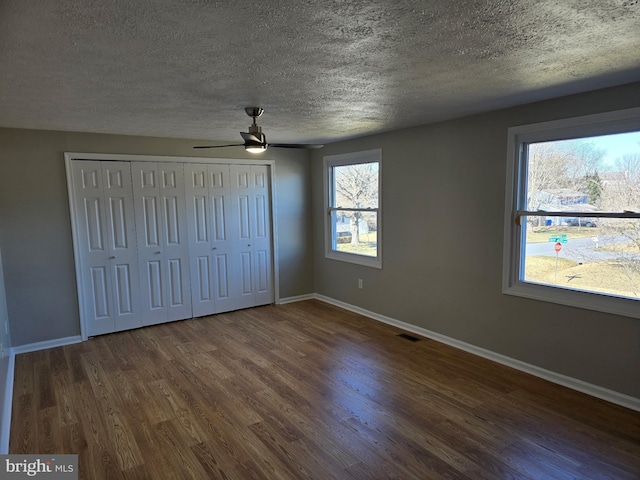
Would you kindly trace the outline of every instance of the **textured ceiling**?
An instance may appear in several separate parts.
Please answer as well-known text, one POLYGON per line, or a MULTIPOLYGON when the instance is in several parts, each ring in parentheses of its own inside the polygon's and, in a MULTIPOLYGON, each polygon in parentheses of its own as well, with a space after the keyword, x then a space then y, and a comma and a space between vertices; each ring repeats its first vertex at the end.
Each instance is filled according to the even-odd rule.
POLYGON ((640 80, 640 0, 397 0, 237 0, 233 1, 177 0, 0 0, 0 126, 237 141, 251 122, 242 109, 246 106, 262 106, 266 110, 259 122, 272 142, 327 142, 384 131, 640 80))

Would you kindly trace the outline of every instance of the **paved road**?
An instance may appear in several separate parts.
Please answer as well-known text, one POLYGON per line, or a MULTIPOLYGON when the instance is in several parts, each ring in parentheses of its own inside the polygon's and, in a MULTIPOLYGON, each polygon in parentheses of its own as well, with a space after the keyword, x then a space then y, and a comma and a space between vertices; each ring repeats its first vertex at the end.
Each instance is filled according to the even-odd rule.
MULTIPOLYGON (((562 248, 558 255, 559 258, 565 258, 579 262, 585 262, 601 260, 614 259, 621 255, 618 253, 599 250, 597 246, 610 245, 629 241, 626 237, 620 236, 605 236, 603 237, 592 237, 598 239, 597 243, 591 237, 574 239, 569 239, 567 243, 562 244, 562 248)), ((555 242, 547 242, 543 243, 526 243, 526 256, 546 256, 555 257, 556 253, 554 249, 555 242)), ((640 255, 634 255, 636 258, 640 255)), ((630 254, 624 255, 629 256, 630 254)))

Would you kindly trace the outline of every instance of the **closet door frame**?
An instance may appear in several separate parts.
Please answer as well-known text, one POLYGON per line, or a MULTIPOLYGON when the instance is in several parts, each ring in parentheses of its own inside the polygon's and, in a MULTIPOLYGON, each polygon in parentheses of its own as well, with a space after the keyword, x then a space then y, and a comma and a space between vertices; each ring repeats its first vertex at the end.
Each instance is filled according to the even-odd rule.
POLYGON ((275 160, 270 160, 191 157, 115 154, 104 154, 73 152, 65 152, 64 154, 72 233, 76 282, 80 320, 81 340, 85 341, 89 338, 84 310, 85 300, 81 284, 78 280, 82 278, 81 253, 79 249, 79 232, 76 215, 74 210, 75 200, 72 173, 72 162, 76 160, 86 160, 109 161, 188 163, 239 165, 264 165, 268 167, 270 186, 270 206, 272 262, 273 270, 272 278, 275 304, 280 303, 277 237, 277 219, 275 173, 275 160))

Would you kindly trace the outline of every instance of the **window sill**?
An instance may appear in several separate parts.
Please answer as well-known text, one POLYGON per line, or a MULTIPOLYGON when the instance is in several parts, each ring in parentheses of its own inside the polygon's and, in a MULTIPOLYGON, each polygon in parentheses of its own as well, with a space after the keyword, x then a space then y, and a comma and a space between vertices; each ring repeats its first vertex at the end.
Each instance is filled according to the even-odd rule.
POLYGON ((602 312, 634 318, 640 318, 640 312, 638 300, 617 297, 604 294, 586 292, 544 285, 519 281, 502 289, 504 294, 522 297, 537 300, 602 312))
POLYGON ((382 265, 381 259, 377 258, 371 257, 350 253, 346 253, 333 251, 330 251, 325 253, 325 258, 333 260, 356 264, 369 267, 381 269, 382 265))

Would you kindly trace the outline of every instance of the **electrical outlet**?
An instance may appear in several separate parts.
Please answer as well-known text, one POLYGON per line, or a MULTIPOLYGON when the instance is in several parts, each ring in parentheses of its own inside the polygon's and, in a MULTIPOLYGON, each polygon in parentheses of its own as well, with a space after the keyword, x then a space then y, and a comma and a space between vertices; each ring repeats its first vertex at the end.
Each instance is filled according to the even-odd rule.
POLYGON ((358 279, 358 287, 359 289, 363 289, 363 281, 362 279, 358 279))

